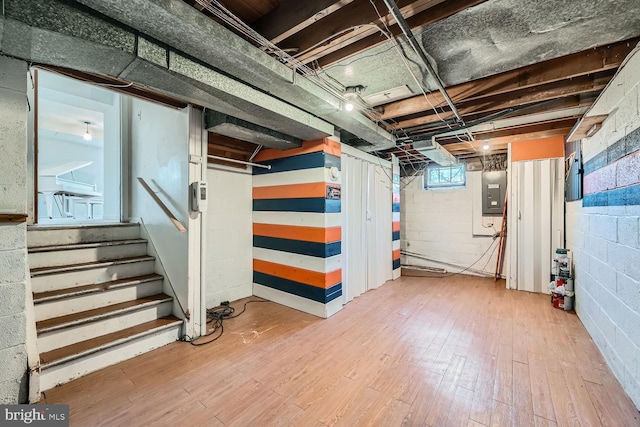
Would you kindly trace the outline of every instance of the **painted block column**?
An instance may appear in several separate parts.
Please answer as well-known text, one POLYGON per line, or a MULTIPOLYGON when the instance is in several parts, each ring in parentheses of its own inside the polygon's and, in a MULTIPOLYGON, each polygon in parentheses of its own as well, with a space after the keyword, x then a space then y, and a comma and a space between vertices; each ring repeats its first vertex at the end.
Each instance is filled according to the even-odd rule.
MULTIPOLYGON (((0 347, 0 404, 26 403, 27 399, 28 373, 28 333, 27 324, 28 320, 27 307, 30 301, 26 296, 31 294, 27 274, 26 223, 0 223, 0 328, 1 332, 0 347)), ((2 152, 0 159, 0 212, 21 214, 27 211, 27 62, 0 55, 0 145, 2 152)))
POLYGON ((400 234, 400 172, 399 161, 396 156, 392 156, 392 237, 392 275, 393 281, 401 276, 401 269, 400 234))
POLYGON ((302 147, 284 151, 267 148, 258 154, 254 161, 261 164, 270 165, 272 169, 253 168, 253 294, 323 318, 329 317, 342 308, 341 237, 342 233, 341 218, 340 143, 327 139, 303 142, 302 147))

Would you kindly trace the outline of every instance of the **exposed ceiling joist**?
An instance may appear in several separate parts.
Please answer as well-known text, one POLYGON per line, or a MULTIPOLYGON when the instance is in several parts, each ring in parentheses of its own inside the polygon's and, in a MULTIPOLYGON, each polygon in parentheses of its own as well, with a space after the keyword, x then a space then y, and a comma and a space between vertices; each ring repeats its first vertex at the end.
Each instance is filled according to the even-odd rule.
MULTIPOLYGON (((602 90, 615 72, 611 70, 593 75, 584 76, 564 81, 550 83, 488 98, 484 98, 458 104, 459 111, 462 115, 488 113, 532 103, 550 100, 561 97, 602 90)), ((434 112, 426 113, 419 117, 398 121, 391 129, 409 129, 413 127, 437 122, 443 119, 449 119, 453 117, 453 113, 448 110, 438 114, 434 112)))
POLYGON ((275 9, 258 20, 254 23, 253 28, 273 43, 277 43, 311 26, 316 22, 354 1, 355 0, 318 0, 302 2, 298 0, 283 0, 275 9))
POLYGON ((491 151, 501 148, 502 144, 506 149, 506 144, 514 142, 545 138, 555 136, 564 136, 569 132, 576 122, 578 118, 572 118, 549 123, 529 125, 504 131, 499 131, 488 133, 471 142, 457 142, 443 145, 446 149, 456 155, 461 151, 465 152, 470 150, 470 143, 480 152, 483 145, 487 144, 491 147, 491 151))
MULTIPOLYGON (((296 58, 303 62, 307 63, 339 48, 371 35, 383 37, 379 31, 369 26, 345 32, 344 31, 365 24, 371 24, 378 25, 383 28, 378 12, 382 15, 388 26, 394 20, 388 15, 386 7, 382 4, 376 11, 369 0, 356 0, 341 9, 339 13, 327 16, 281 42, 280 46, 285 49, 296 49, 298 53, 296 58)), ((443 0, 398 0, 397 4, 406 18, 427 9, 443 0)))
MULTIPOLYGON (((234 160, 249 161, 257 146, 254 144, 211 132, 208 132, 208 152, 207 154, 216 156, 225 157, 234 160)), ((211 164, 218 164, 230 167, 245 169, 247 166, 233 162, 229 162, 219 159, 208 158, 207 161, 211 164)))
MULTIPOLYGON (((407 19, 407 22, 414 32, 426 26, 433 23, 446 18, 466 9, 477 5, 488 0, 448 0, 433 7, 416 14, 407 19)), ((379 34, 373 34, 330 53, 328 53, 322 57, 317 59, 317 64, 321 67, 326 67, 368 49, 376 46, 387 41, 387 39, 379 34)), ((402 34, 402 30, 399 26, 394 24, 389 27, 390 31, 393 36, 397 36, 402 34)))
MULTIPOLYGON (((467 101, 484 98, 566 79, 618 68, 624 59, 640 40, 636 38, 608 46, 588 50, 508 71, 496 75, 450 87, 447 90, 454 102, 467 101)), ((446 104, 440 92, 435 91, 427 94, 429 102, 421 95, 390 103, 378 108, 382 119, 386 119, 404 116, 430 110, 431 104, 437 107, 446 104)))
MULTIPOLYGON (((567 133, 562 121, 573 120, 591 105, 626 57, 640 40, 640 33, 635 28, 632 12, 638 10, 631 0, 620 0, 619 5, 581 0, 568 6, 559 0, 543 0, 544 9, 514 0, 394 0, 409 26, 439 66, 437 71, 448 85, 447 93, 478 141, 490 138, 492 150, 506 150, 506 133, 512 133, 520 139, 567 133), (580 16, 580 21, 569 17, 580 16)), ((419 83, 407 80, 409 73, 396 69, 404 66, 394 52, 386 52, 392 46, 379 30, 387 25, 391 36, 397 38, 403 31, 379 0, 319 0, 300 3, 296 0, 219 0, 240 17, 246 5, 253 5, 263 13, 257 20, 249 22, 255 30, 301 62, 316 68, 327 67, 321 78, 339 92, 344 87, 361 84, 376 93, 405 85, 414 96, 376 107, 379 115, 372 112, 361 115, 381 130, 390 131, 400 144, 459 128, 442 95, 437 92, 417 96, 419 83), (338 62, 341 67, 328 67, 338 62)), ((359 144, 364 151, 397 152, 402 160, 420 163, 424 158, 407 144, 401 149, 390 144, 369 146, 368 135, 342 141, 348 144, 359 144)), ((467 147, 448 147, 464 158, 474 148, 466 142, 462 144, 467 147)), ((454 137, 439 137, 443 144, 460 142, 454 137)), ((183 0, 191 4, 208 0, 183 0)), ((476 148, 476 157, 485 154, 476 148)))

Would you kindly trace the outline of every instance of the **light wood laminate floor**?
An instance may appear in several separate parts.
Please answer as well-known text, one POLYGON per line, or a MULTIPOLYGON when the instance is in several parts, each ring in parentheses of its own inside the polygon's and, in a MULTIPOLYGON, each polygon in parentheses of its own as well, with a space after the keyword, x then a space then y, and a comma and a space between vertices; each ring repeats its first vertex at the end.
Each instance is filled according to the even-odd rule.
POLYGON ((445 279, 408 277, 388 283, 353 300, 327 321, 272 303, 249 304, 245 315, 226 321, 224 337, 208 346, 196 347, 179 342, 113 366, 46 392, 44 403, 69 403, 72 426, 143 426, 356 426, 640 426, 638 412, 611 372, 576 315, 552 308, 547 296, 504 290, 504 282, 467 276, 456 276, 445 279))

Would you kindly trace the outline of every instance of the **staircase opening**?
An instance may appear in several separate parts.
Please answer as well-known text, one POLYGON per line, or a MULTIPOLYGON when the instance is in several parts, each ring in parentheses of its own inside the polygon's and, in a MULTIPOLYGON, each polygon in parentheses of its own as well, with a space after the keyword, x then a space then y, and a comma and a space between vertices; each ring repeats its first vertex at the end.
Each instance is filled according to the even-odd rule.
POLYGON ((34 111, 35 190, 34 195, 34 223, 46 225, 117 222, 121 221, 121 95, 104 87, 86 83, 41 69, 33 69, 36 105, 34 111))

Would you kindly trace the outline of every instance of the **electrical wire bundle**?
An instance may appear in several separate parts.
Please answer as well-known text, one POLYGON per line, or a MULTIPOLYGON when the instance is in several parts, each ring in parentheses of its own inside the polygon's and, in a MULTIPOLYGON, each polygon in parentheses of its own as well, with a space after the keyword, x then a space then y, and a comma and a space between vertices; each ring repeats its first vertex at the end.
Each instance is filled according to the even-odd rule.
POLYGON ((228 319, 232 319, 238 317, 244 313, 249 303, 268 302, 272 301, 261 299, 259 300, 251 300, 244 303, 243 309, 239 313, 235 314, 235 308, 230 305, 229 302, 222 302, 221 305, 208 309, 207 310, 207 325, 211 325, 208 333, 197 338, 193 338, 187 335, 182 336, 179 340, 189 343, 194 346, 200 346, 208 344, 217 340, 223 335, 224 331, 223 320, 228 319), (207 341, 197 342, 203 338, 209 337, 215 335, 215 337, 207 341))

